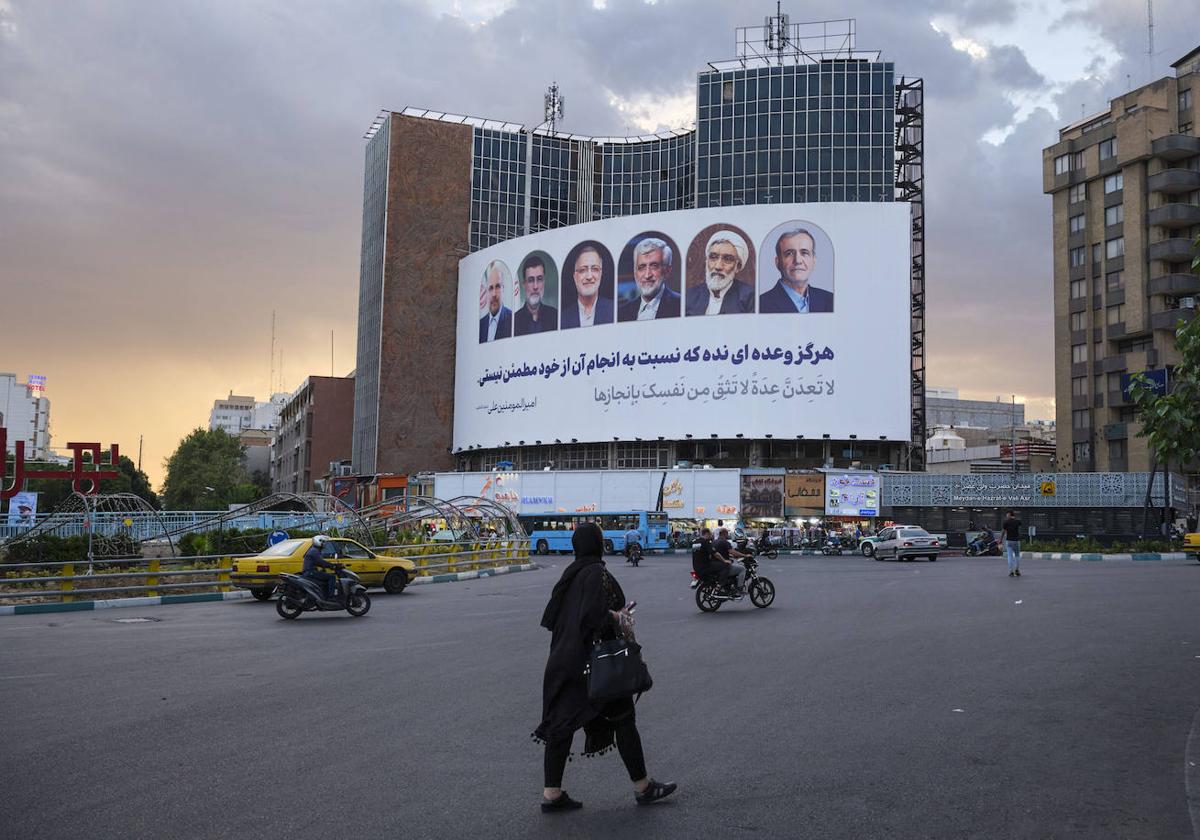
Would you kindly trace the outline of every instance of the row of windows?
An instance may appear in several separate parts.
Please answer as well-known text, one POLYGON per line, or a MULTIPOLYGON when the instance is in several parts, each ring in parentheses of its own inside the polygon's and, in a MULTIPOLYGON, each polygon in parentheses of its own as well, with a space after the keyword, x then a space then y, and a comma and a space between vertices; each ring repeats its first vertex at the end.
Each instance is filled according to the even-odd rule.
MULTIPOLYGON (((1111 226, 1124 222, 1123 203, 1105 207, 1104 214, 1105 226, 1111 226)), ((1086 219, 1085 214, 1081 213, 1069 217, 1069 233, 1075 233, 1082 232, 1085 228, 1086 219)))
POLYGON ((893 87, 893 65, 889 63, 843 63, 824 62, 815 65, 757 68, 726 73, 715 72, 701 74, 699 81, 698 103, 701 108, 732 101, 793 99, 797 97, 838 95, 877 94, 890 94, 893 87))
MULTIPOLYGON (((1107 259, 1113 259, 1124 255, 1124 236, 1107 239, 1104 244, 1104 254, 1107 259)), ((1069 267, 1080 267, 1086 265, 1087 251, 1087 246, 1078 246, 1068 249, 1069 267)), ((1092 247, 1092 258, 1094 263, 1098 263, 1100 259, 1100 243, 1095 243, 1092 247)), ((1077 231, 1073 228, 1072 233, 1077 231)))
MULTIPOLYGON (((1105 274, 1106 284, 1107 291, 1117 291, 1124 288, 1123 275, 1123 271, 1113 271, 1105 274)), ((1069 291, 1071 299, 1081 299, 1087 297, 1087 279, 1077 279, 1070 282, 1069 291)), ((1072 318, 1075 315, 1081 315, 1084 313, 1073 313, 1072 318)), ((1073 325, 1072 329, 1077 329, 1073 325)))

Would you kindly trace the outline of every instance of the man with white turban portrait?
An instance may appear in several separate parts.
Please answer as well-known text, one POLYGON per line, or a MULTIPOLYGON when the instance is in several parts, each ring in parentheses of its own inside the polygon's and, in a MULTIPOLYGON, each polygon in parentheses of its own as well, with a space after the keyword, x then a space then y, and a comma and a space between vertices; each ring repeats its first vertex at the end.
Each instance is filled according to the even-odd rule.
POLYGON ((686 297, 686 314, 690 316, 712 314, 751 313, 755 312, 755 293, 752 285, 737 279, 737 275, 746 267, 749 253, 747 244, 741 235, 731 230, 717 230, 709 239, 705 252, 704 284, 695 286, 688 291, 686 297))

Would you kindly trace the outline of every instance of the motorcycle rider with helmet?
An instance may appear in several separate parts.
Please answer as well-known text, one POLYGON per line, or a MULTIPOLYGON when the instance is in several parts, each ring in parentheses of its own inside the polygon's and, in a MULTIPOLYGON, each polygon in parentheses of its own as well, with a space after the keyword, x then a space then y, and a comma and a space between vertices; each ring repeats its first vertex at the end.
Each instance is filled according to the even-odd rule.
POLYGON ((336 564, 326 561, 323 556, 322 550, 327 543, 329 538, 324 535, 313 536, 311 547, 304 553, 302 576, 322 584, 327 594, 327 597, 331 599, 336 597, 336 575, 321 570, 322 567, 336 570, 338 568, 336 564))

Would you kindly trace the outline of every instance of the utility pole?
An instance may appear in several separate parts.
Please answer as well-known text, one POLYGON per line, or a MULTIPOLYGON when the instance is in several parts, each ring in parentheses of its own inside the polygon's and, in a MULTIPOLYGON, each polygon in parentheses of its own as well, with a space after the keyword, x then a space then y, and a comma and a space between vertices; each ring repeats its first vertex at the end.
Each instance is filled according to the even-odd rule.
POLYGON ((331 371, 330 376, 333 377, 334 375, 334 330, 331 330, 330 337, 330 347, 331 371))
POLYGON ((137 467, 138 471, 141 471, 142 460, 143 444, 143 435, 139 435, 139 445, 137 467))
POLYGON ((1015 476, 1017 471, 1016 462, 1016 426, 1015 393, 1012 397, 1012 410, 1011 455, 1012 471, 1015 476))

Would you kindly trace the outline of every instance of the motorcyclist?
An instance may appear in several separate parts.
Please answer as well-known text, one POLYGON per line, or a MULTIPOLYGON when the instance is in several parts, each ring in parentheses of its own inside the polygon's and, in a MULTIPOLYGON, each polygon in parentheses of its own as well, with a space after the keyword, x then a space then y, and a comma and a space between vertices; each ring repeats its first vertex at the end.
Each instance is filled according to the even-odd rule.
POLYGON ((721 528, 718 534, 718 538, 713 544, 714 550, 727 565, 721 574, 724 581, 732 577, 736 577, 736 584, 738 591, 742 589, 746 574, 746 569, 744 565, 733 561, 752 555, 744 553, 733 547, 729 537, 728 529, 721 528))
POLYGON ((320 570, 322 568, 337 569, 337 565, 326 561, 323 556, 323 549, 329 538, 323 534, 313 537, 311 547, 304 553, 302 576, 318 582, 324 587, 328 598, 336 598, 336 575, 320 570))
POLYGON ((624 536, 625 542, 625 547, 624 552, 628 562, 632 562, 630 558, 633 544, 641 544, 641 532, 636 528, 632 527, 626 531, 624 536))
POLYGON ((693 571, 701 578, 712 577, 723 578, 730 561, 717 552, 713 542, 711 529, 703 528, 700 532, 698 540, 693 546, 693 556, 692 561, 693 571))
POLYGON ((987 549, 996 541, 993 531, 985 524, 980 532, 975 539, 971 541, 971 546, 978 551, 982 551, 987 549))

